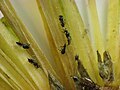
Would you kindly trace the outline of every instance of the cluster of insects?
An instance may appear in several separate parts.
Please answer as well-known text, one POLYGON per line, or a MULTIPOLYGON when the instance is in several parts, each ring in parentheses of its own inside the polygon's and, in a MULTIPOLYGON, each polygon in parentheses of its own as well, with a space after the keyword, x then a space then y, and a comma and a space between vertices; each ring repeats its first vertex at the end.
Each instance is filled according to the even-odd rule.
POLYGON ((66 43, 62 46, 61 53, 62 54, 64 54, 66 50, 66 47, 68 45, 70 45, 71 41, 71 37, 69 32, 68 31, 66 27, 65 29, 65 23, 64 19, 62 15, 59 15, 59 20, 61 25, 63 29, 63 31, 67 39, 67 45, 66 44, 66 43))
MULTIPOLYGON (((79 90, 100 90, 98 85, 93 82, 88 74, 86 70, 82 64, 80 60, 78 55, 75 56, 75 61, 76 61, 78 65, 77 66, 77 70, 80 75, 80 77, 76 76, 73 76, 72 78, 74 81, 76 85, 76 88, 79 90)), ((62 46, 61 50, 61 54, 65 54, 66 48, 68 44, 69 46, 71 43, 71 37, 69 32, 65 26, 65 22, 63 16, 61 15, 59 15, 59 19, 61 26, 63 29, 63 31, 67 39, 67 44, 66 43, 62 46)))
MULTIPOLYGON (((20 46, 24 49, 29 49, 30 48, 30 44, 26 43, 16 42, 16 44, 20 46)), ((28 62, 34 65, 35 67, 36 68, 40 68, 40 65, 33 59, 28 58, 28 62)))

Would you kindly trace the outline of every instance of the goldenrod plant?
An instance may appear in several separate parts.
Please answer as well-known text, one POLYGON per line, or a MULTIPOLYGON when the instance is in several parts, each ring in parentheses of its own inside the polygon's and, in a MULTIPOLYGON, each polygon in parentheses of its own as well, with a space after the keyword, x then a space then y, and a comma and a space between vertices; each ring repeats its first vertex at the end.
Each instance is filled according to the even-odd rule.
POLYGON ((120 27, 120 0, 0 0, 0 9, 1 13, 0 26, 0 90, 119 90, 120 80, 120 72, 119 68, 120 58, 120 41, 119 43, 120 35, 119 31, 120 27))

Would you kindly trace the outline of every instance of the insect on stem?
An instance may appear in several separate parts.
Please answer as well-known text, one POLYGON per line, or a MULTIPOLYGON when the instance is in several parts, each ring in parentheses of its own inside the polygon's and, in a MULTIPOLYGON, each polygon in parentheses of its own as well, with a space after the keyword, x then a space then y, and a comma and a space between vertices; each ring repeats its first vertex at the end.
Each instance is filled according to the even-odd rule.
POLYGON ((59 20, 61 24, 62 27, 66 26, 65 25, 64 20, 62 15, 59 15, 59 20))
POLYGON ((61 51, 61 54, 65 54, 66 48, 66 42, 62 47, 60 51, 61 51))
POLYGON ((71 38, 70 34, 66 28, 65 27, 64 32, 68 42, 68 44, 69 46, 71 42, 71 38))
POLYGON ((16 44, 24 48, 25 49, 29 49, 30 48, 30 44, 26 43, 16 42, 16 44))
POLYGON ((33 59, 29 59, 28 57, 28 62, 32 64, 37 68, 40 68, 40 65, 33 59))

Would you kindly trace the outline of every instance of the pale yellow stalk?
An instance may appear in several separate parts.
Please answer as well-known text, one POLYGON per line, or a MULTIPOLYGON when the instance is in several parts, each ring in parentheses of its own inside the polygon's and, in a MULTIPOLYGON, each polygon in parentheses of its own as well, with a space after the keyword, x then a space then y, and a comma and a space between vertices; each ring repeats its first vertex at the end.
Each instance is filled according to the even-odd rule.
POLYGON ((3 71, 5 73, 7 73, 5 74, 9 77, 6 79, 11 80, 13 80, 17 87, 18 85, 19 88, 16 89, 31 89, 32 87, 24 80, 25 79, 21 77, 21 75, 14 70, 14 67, 11 67, 11 66, 7 61, 2 52, 2 50, 0 50, 1 54, 0 55, 0 65, 1 63, 0 67, 0 71, 3 71), (19 81, 18 82, 18 80, 19 80, 19 81))
POLYGON ((1 75, 0 77, 0 86, 1 90, 5 90, 3 89, 9 90, 7 89, 12 90, 15 88, 12 88, 9 84, 5 82, 5 80, 1 78, 1 75))
POLYGON ((65 88, 65 90, 76 90, 76 85, 80 88, 79 84, 82 87, 92 89, 97 88, 97 84, 100 85, 100 90, 113 89, 118 89, 120 82, 120 72, 119 68, 120 50, 119 46, 120 44, 119 39, 120 41, 120 17, 119 19, 120 13, 120 0, 110 0, 106 1, 108 6, 108 11, 106 7, 106 13, 103 13, 105 20, 100 18, 102 14, 99 16, 100 13, 98 9, 97 4, 98 4, 96 0, 85 0, 83 4, 87 7, 82 6, 85 10, 84 14, 80 14, 83 13, 79 11, 74 0, 35 0, 37 6, 38 4, 39 13, 41 17, 39 19, 42 24, 43 30, 37 30, 40 32, 47 32, 43 34, 46 37, 42 40, 40 39, 41 42, 38 44, 39 38, 41 37, 33 38, 35 37, 26 27, 18 16, 19 15, 13 7, 9 0, 0 0, 0 9, 4 15, 4 17, 0 23, 0 78, 1 84, 7 84, 10 88, 14 89, 45 90, 50 90, 54 88, 56 89, 61 88, 65 88), (83 65, 85 69, 89 74, 91 83, 96 83, 96 86, 91 86, 95 84, 88 85, 90 83, 82 82, 80 83, 87 84, 85 86, 79 83, 79 80, 76 82, 73 77, 79 77, 81 81, 85 75, 81 76, 86 72, 81 73, 80 71, 81 67, 78 68, 76 62, 80 62, 74 59, 77 54, 80 61, 83 65), (29 49, 25 49, 16 44, 17 40, 18 41, 31 44, 29 49), (36 60, 41 67, 36 69, 35 64, 29 62, 27 58, 32 58, 36 60), (61 26, 60 15, 64 16, 63 17, 63 22, 66 26, 61 26), (106 60, 106 63, 102 62, 98 66, 98 58, 100 59, 101 56, 101 60, 106 60), (113 63, 114 75, 114 79, 112 84, 112 75, 112 63, 113 63), (68 45, 63 49, 66 49, 64 53, 60 52, 65 44, 68 45), (110 76, 107 84, 106 85, 107 79, 104 79, 110 76), (45 41, 50 43, 40 44, 45 41), (68 39, 70 40, 70 44, 68 44, 68 39), (97 55, 97 51, 101 54, 97 55), (109 52, 105 56, 105 52, 109 52), (101 75, 105 72, 105 76, 101 75), (17 79, 21 79, 18 82, 17 79), (99 66, 101 69, 98 70, 99 66), (112 62, 110 62, 112 57, 112 62), (67 32, 63 31, 67 30, 67 32), (100 70, 100 74, 99 71, 100 70))
MULTIPOLYGON (((22 73, 18 73, 22 75, 21 76, 25 75, 24 79, 27 80, 29 79, 30 80, 26 82, 30 83, 28 84, 29 86, 32 85, 32 87, 36 88, 40 88, 38 89, 45 87, 43 88, 47 88, 45 89, 47 90, 49 87, 48 83, 49 84, 47 76, 45 74, 41 68, 37 69, 39 70, 35 69, 35 67, 29 63, 27 59, 32 57, 24 50, 22 49, 17 45, 16 47, 16 41, 20 41, 19 40, 14 33, 14 32, 9 29, 8 29, 0 22, 1 31, 0 34, 0 43, 1 41, 0 47, 9 58, 13 60, 12 61, 16 66, 14 68, 17 66, 22 72, 22 73), (23 72, 25 74, 22 74, 23 72), (31 83, 33 84, 30 84, 31 83)), ((11 64, 12 66, 14 65, 12 64, 11 64)))
POLYGON ((100 54, 103 54, 104 50, 104 44, 103 35, 101 34, 99 20, 98 19, 98 15, 96 5, 96 1, 94 0, 88 0, 88 4, 90 15, 91 26, 92 28, 90 31, 90 33, 93 33, 93 38, 94 38, 93 42, 95 42, 93 44, 94 48, 100 52, 100 54))
POLYGON ((106 45, 106 49, 110 54, 113 62, 114 70, 115 81, 119 81, 119 77, 118 73, 120 73, 118 66, 119 68, 119 58, 120 60, 119 56, 120 57, 119 53, 120 55, 119 50, 119 42, 120 38, 119 31, 119 16, 120 12, 119 14, 120 10, 120 3, 119 5, 120 1, 120 0, 109 0, 108 10, 108 14, 107 19, 108 20, 107 23, 107 32, 106 45))
POLYGON ((27 51, 32 55, 40 62, 43 67, 44 69, 44 67, 49 70, 54 74, 55 74, 55 73, 48 60, 46 60, 46 59, 43 53, 42 53, 40 48, 31 35, 21 21, 18 17, 10 3, 9 0, 1 0, 0 3, 0 8, 2 12, 7 19, 10 25, 13 29, 15 33, 16 33, 20 40, 20 41, 29 43, 31 44, 31 48, 27 51))

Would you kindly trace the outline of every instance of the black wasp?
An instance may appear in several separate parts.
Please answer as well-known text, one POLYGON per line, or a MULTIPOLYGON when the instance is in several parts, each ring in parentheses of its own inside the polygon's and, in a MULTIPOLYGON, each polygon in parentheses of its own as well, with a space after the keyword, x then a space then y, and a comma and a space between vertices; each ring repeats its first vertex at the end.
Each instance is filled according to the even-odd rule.
POLYGON ((17 45, 21 46, 25 49, 29 49, 30 48, 30 44, 26 43, 16 42, 17 45))
POLYGON ((66 26, 65 25, 64 20, 62 15, 59 15, 59 20, 61 24, 62 27, 66 26))
POLYGON ((61 53, 61 54, 65 54, 66 48, 66 42, 62 47, 61 51, 60 49, 61 53))
POLYGON ((32 64, 37 68, 41 67, 40 66, 34 59, 29 59, 28 57, 28 62, 32 64))

